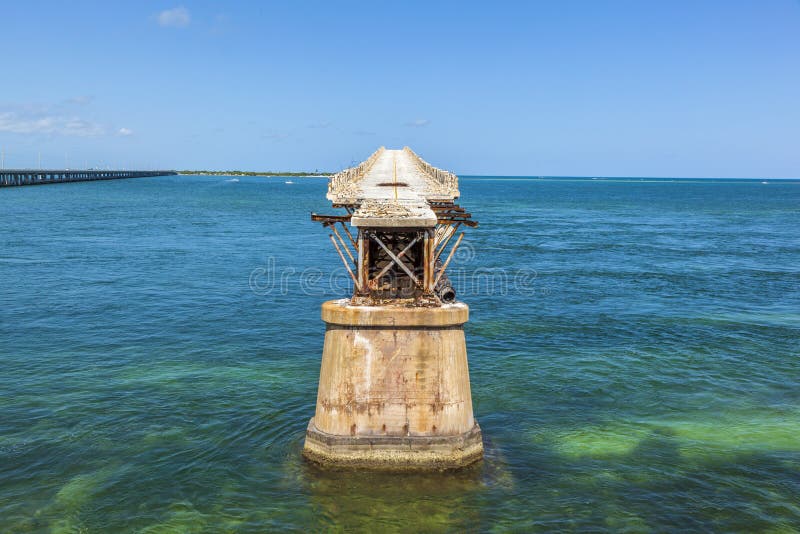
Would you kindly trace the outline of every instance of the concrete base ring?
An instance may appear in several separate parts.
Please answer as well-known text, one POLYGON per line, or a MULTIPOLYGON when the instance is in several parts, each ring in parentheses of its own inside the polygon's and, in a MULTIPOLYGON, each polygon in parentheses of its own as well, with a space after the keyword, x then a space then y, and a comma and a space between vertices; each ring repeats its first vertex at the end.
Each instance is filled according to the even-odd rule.
POLYGON ((473 428, 464 434, 453 436, 340 436, 325 433, 317 429, 312 418, 307 428, 303 455, 316 463, 328 466, 350 467, 395 470, 411 470, 452 469, 466 466, 480 460, 483 455, 483 446, 481 430, 476 421, 473 428))

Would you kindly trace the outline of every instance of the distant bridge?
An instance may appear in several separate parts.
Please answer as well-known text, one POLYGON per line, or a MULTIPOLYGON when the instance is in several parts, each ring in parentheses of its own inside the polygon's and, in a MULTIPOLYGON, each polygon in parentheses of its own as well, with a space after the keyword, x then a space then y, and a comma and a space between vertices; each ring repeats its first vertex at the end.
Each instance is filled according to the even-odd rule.
POLYGON ((58 183, 121 179, 162 176, 169 175, 176 175, 177 171, 169 170, 146 171, 128 170, 59 170, 5 169, 0 171, 0 187, 49 184, 58 183))

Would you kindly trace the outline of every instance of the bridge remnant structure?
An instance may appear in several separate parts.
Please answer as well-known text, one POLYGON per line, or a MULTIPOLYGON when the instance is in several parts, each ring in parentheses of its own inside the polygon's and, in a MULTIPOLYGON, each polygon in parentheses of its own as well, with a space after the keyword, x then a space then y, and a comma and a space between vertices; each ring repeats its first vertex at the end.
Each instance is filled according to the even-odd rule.
POLYGON ((464 235, 459 228, 478 226, 469 213, 455 202, 460 195, 456 175, 430 166, 409 148, 389 151, 382 147, 361 164, 331 176, 327 197, 335 207, 345 209, 344 215, 311 215, 331 231, 330 238, 354 284, 352 298, 324 302, 321 310, 326 329, 315 415, 308 424, 303 454, 322 464, 398 469, 448 469, 470 464, 483 456, 482 434, 473 414, 463 325, 468 319, 468 305, 458 302, 445 272, 464 235))

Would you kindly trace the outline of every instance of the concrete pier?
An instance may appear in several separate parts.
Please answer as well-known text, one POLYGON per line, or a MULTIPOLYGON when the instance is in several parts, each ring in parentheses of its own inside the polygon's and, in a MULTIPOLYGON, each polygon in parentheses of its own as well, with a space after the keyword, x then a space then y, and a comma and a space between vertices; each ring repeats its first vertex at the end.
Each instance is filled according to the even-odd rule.
POLYGON ((326 302, 321 309, 326 329, 315 416, 308 425, 305 449, 306 456, 323 463, 361 467, 383 467, 399 469, 449 468, 468 464, 480 458, 483 450, 480 429, 473 416, 465 340, 462 325, 468 320, 468 307, 461 303, 420 309, 388 306, 351 306, 347 300, 326 302))
POLYGON ((41 170, 8 169, 0 171, 0 187, 5 187, 31 185, 38 185, 58 183, 106 180, 161 176, 170 175, 177 175, 176 171, 167 170, 153 171, 147 171, 99 170, 41 170))
POLYGON ((322 318, 326 326, 315 415, 308 424, 303 455, 324 465, 401 470, 458 468, 483 458, 482 433, 473 415, 466 346, 463 329, 470 313, 466 304, 458 302, 444 272, 463 238, 452 239, 460 226, 477 226, 468 213, 453 201, 459 196, 457 178, 452 174, 430 166, 409 149, 387 150, 381 148, 362 164, 332 176, 327 195, 335 207, 345 208, 347 215, 311 215, 333 233, 329 236, 354 283, 353 297, 322 304, 322 318), (352 235, 348 224, 358 232, 352 235))

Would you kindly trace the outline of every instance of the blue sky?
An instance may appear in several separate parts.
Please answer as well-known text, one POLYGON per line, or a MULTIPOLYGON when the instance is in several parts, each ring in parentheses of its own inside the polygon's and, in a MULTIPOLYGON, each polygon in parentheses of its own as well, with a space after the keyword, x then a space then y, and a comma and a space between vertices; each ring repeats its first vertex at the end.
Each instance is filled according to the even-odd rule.
POLYGON ((40 155, 43 167, 85 166, 286 170, 337 170, 363 158, 376 148, 409 145, 433 164, 462 174, 733 177, 800 177, 800 0, 589 1, 561 0, 520 2, 4 2, 0 10, 0 143, 7 167, 37 166, 40 155))

